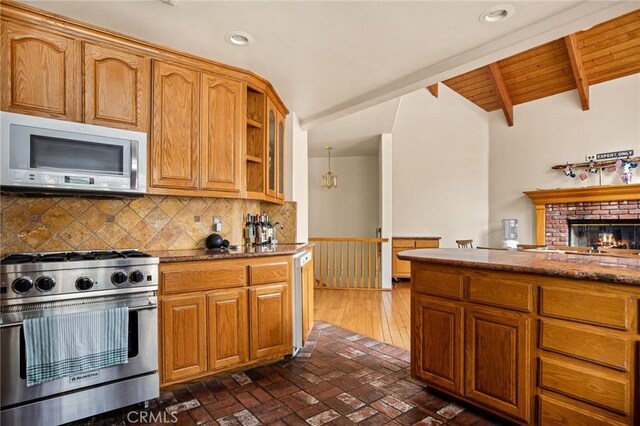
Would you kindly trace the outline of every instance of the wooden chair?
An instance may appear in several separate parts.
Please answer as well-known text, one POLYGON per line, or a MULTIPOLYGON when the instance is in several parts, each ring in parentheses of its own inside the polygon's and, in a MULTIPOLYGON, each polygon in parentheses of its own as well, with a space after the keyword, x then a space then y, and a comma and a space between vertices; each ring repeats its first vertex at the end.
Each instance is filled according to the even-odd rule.
POLYGON ((473 240, 471 239, 467 239, 463 240, 456 240, 456 242, 458 246, 458 248, 473 248, 473 240))
POLYGON ((530 250, 543 249, 547 247, 546 245, 528 244, 518 244, 517 246, 517 250, 521 251, 522 250, 530 250))
POLYGON ((581 252, 592 252, 593 248, 592 247, 572 246, 554 246, 555 249, 564 251, 581 252))

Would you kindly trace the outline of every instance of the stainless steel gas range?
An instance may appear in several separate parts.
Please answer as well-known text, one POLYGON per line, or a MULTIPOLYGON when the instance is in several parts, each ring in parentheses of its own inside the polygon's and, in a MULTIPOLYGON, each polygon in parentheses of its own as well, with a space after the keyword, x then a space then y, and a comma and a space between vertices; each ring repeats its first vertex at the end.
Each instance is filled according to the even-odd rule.
POLYGON ((158 397, 159 391, 157 348, 157 319, 158 259, 138 250, 77 252, 9 255, 0 261, 0 348, 1 352, 0 365, 0 420, 3 425, 57 425, 158 397), (23 321, 27 319, 116 308, 128 307, 128 326, 127 363, 50 381, 28 387, 26 380, 26 354, 23 321))

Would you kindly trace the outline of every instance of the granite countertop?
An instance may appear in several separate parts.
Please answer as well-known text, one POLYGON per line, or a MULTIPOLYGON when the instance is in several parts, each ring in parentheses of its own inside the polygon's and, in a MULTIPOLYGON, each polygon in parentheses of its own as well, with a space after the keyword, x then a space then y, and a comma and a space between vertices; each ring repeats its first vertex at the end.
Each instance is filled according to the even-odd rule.
POLYGON ((428 236, 420 236, 422 237, 414 236, 393 236, 392 239, 403 239, 422 240, 440 240, 441 238, 442 237, 428 236))
POLYGON ((210 250, 204 249, 149 251, 151 255, 159 258, 161 263, 187 262, 191 261, 210 260, 229 259, 293 255, 313 246, 313 244, 305 243, 286 243, 273 246, 257 246, 248 248, 243 246, 237 249, 214 249, 210 250))
POLYGON ((403 260, 504 271, 515 272, 520 272, 621 284, 640 285, 640 259, 607 256, 563 253, 557 252, 531 252, 475 249, 449 248, 447 249, 423 249, 403 251, 398 254, 399 258, 403 260))

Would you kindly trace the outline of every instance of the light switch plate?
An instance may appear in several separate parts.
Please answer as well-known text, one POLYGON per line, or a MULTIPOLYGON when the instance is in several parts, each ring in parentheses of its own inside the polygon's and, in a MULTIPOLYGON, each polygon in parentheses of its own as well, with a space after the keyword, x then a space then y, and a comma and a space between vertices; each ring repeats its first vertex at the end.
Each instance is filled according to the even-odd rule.
POLYGON ((213 230, 217 232, 223 231, 222 230, 222 217, 218 216, 214 216, 213 219, 213 230))

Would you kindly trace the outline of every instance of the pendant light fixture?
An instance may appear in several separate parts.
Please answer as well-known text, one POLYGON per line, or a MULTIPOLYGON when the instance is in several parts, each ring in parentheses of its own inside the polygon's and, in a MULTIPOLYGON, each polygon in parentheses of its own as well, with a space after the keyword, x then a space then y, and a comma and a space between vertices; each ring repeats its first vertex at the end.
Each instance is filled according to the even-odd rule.
POLYGON ((337 180, 338 176, 331 172, 331 154, 332 146, 326 146, 326 150, 328 151, 328 170, 322 177, 322 187, 328 189, 337 188, 337 180))

